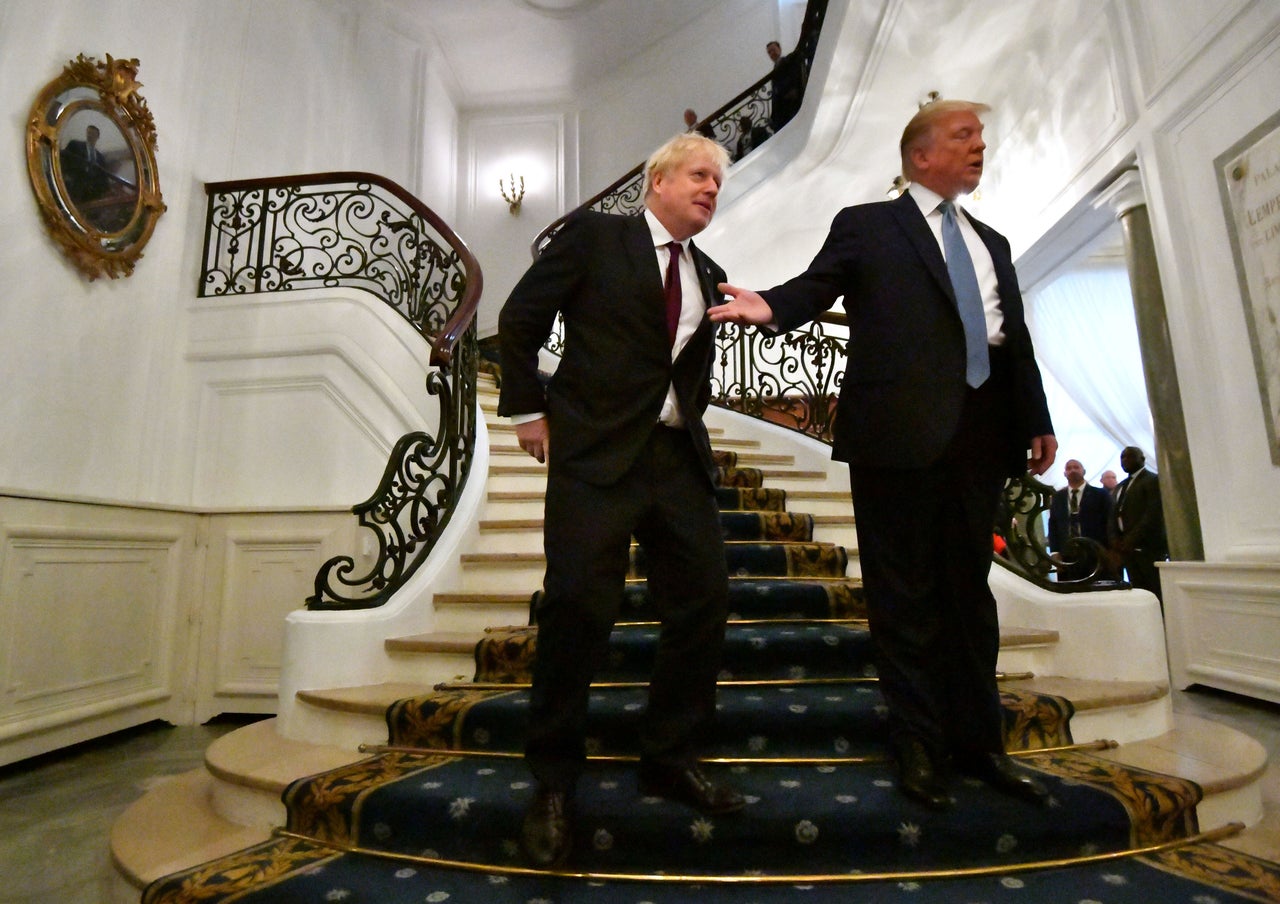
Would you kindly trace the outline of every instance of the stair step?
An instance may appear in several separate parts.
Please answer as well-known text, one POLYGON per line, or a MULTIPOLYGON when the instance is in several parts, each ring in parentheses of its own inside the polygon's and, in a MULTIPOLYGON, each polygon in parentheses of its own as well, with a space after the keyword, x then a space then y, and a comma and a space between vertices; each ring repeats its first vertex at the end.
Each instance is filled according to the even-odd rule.
POLYGON ((1025 627, 1000 625, 1000 648, 1013 647, 1041 646, 1058 643, 1059 638, 1058 631, 1025 627))
MULTIPOLYGON (((1078 741, 1109 739, 1128 744, 1158 734, 1167 727, 1171 713, 1168 684, 1164 683, 1113 681, 1068 678, 1038 674, 1027 682, 1011 682, 1012 687, 1065 697, 1073 702, 1076 712, 1071 722, 1073 736, 1078 741)), ((1034 647, 1007 650, 1002 646, 1000 660, 1001 668, 1010 671, 1020 670, 1035 672, 1037 661, 1034 647)))
MULTIPOLYGON (((488 431, 492 434, 515 434, 515 426, 505 419, 500 419, 496 422, 487 424, 488 431)), ((721 427, 706 427, 710 437, 723 437, 726 431, 721 427)), ((739 443, 759 446, 761 442, 754 440, 726 440, 730 443, 739 443)))
POLYGON ((226 782, 277 794, 303 770, 303 774, 319 773, 360 760, 363 756, 347 748, 331 745, 310 744, 282 737, 276 729, 276 719, 268 718, 253 723, 214 741, 205 752, 206 769, 217 778, 226 782))
POLYGON ((542 530, 544 525, 544 518, 529 518, 527 519, 503 519, 483 520, 479 521, 479 531, 483 532, 542 530))
POLYGON ((1111 751, 1105 751, 1099 755, 1114 761, 1192 780, 1201 786, 1207 795, 1219 794, 1245 786, 1261 778, 1267 767, 1267 751, 1260 742, 1245 734, 1226 729, 1220 724, 1198 716, 1181 714, 1176 717, 1174 729, 1159 736, 1130 743, 1111 751))
POLYGON ((485 635, 485 630, 470 632, 434 632, 390 638, 385 641, 386 650, 397 652, 430 653, 463 653, 470 655, 474 652, 475 646, 485 635))
POLYGON ((489 502, 543 502, 545 498, 545 492, 537 491, 489 491, 486 497, 489 502))
POLYGON ((444 594, 436 594, 433 601, 436 612, 435 628, 439 630, 466 633, 481 631, 493 624, 527 622, 532 593, 489 591, 480 590, 473 592, 460 591, 444 594))
POLYGON ((463 592, 436 593, 433 598, 434 605, 438 608, 451 606, 510 605, 528 605, 532 593, 463 592))
POLYGON ((311 690, 298 692, 298 698, 314 706, 333 711, 370 715, 381 718, 389 706, 397 700, 422 695, 430 692, 435 684, 416 684, 405 682, 387 682, 371 685, 311 690))
MULTIPOLYGON (((482 533, 489 532, 542 530, 544 526, 544 518, 496 518, 494 519, 484 519, 479 522, 479 529, 482 533)), ((847 515, 818 515, 812 516, 815 529, 821 527, 827 528, 854 527, 855 521, 853 514, 847 515)), ((540 502, 542 497, 537 497, 540 502)))
POLYGON ((1149 682, 1119 681, 1109 681, 1038 675, 1033 678, 1008 682, 1006 686, 1046 694, 1064 697, 1072 701, 1077 713, 1109 707, 1129 706, 1161 699, 1169 694, 1169 685, 1149 682))
MULTIPOLYGON (((145 886, 160 877, 196 864, 229 855, 244 848, 267 840, 271 833, 263 828, 238 825, 219 816, 210 805, 211 789, 216 780, 203 768, 163 780, 127 808, 113 824, 110 834, 110 855, 119 877, 131 887, 134 901, 145 886)), ((122 892, 113 896, 112 900, 124 900, 122 892)))
POLYGON ((545 566, 545 557, 544 553, 528 552, 519 553, 511 552, 504 553, 476 553, 464 554, 459 558, 464 568, 469 567, 481 566, 493 568, 517 568, 535 565, 540 566, 545 566))
MULTIPOLYGON (((216 780, 205 770, 197 770, 160 782, 126 810, 112 828, 111 855, 121 874, 138 890, 157 877, 239 850, 268 838, 262 828, 239 825, 217 814, 210 804, 210 785, 216 780)), ((1241 795, 1259 797, 1259 779, 1265 766, 1265 749, 1251 738, 1225 725, 1185 714, 1175 714, 1173 730, 1157 738, 1126 744, 1098 755, 1128 765, 1182 775, 1200 783, 1206 796, 1197 809, 1201 830, 1207 830, 1233 819, 1256 822, 1239 809, 1241 795)), ((253 763, 267 739, 257 723, 224 736, 224 764, 253 763)), ((281 760, 271 767, 276 776, 290 780, 314 774, 315 757, 304 745, 291 742, 281 760)), ((358 691, 385 708, 397 698, 395 688, 403 689, 412 685, 378 685, 363 689, 341 689, 350 701, 358 691)), ((283 784, 278 787, 255 792, 278 801, 283 784)), ((249 788, 258 783, 251 770, 242 783, 249 788)), ((1117 699, 1131 695, 1130 688, 1117 691, 1117 699)), ((1249 833, 1229 843, 1238 848, 1249 833)), ((424 686, 403 697, 430 690, 424 686)))
MULTIPOLYGON (((742 466, 774 465, 776 466, 793 464, 795 459, 793 455, 764 453, 737 450, 745 448, 759 448, 759 441, 744 440, 718 439, 713 444, 714 449, 726 451, 736 451, 737 465, 742 466)), ((528 456, 527 452, 518 446, 506 443, 490 443, 489 450, 492 456, 528 456)))
MULTIPOLYGON (((399 652, 426 653, 472 653, 476 644, 490 634, 503 629, 496 627, 488 630, 479 630, 472 632, 427 632, 388 639, 386 643, 387 649, 399 652)), ((1035 646, 1056 643, 1059 635, 1056 631, 1039 629, 1014 627, 1001 627, 1000 648, 1035 646)), ((1044 689, 1038 683, 1034 689, 1049 693, 1059 693, 1059 691, 1044 689)), ((457 594, 459 598, 475 598, 483 594, 457 594)), ((1065 688, 1073 679, 1059 679, 1065 688)), ((299 696, 313 694, 313 691, 300 691, 299 696)), ((524 597, 520 602, 527 603, 528 598, 524 597)))

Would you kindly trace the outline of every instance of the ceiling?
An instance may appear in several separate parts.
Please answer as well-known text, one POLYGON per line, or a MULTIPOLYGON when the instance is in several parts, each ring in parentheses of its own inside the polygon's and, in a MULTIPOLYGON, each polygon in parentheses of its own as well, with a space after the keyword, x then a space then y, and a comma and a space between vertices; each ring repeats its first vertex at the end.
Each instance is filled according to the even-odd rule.
POLYGON ((380 0, 396 24, 436 43, 451 75, 457 103, 464 108, 565 99, 608 74, 623 63, 710 10, 710 0, 380 0))

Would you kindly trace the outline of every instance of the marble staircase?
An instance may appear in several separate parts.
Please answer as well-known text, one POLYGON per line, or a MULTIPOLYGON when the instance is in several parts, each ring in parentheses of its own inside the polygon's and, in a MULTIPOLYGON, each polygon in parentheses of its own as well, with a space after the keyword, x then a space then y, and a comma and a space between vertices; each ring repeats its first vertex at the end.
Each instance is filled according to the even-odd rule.
MULTIPOLYGON (((496 393, 484 389, 482 408, 489 425, 492 458, 476 544, 462 555, 457 585, 436 591, 433 631, 385 639, 386 657, 397 661, 394 675, 414 674, 415 679, 299 691, 297 699, 327 725, 325 744, 307 743, 283 737, 274 718, 255 723, 220 738, 206 752, 204 768, 157 786, 122 815, 112 831, 111 852, 117 875, 112 899, 134 902, 147 882, 167 873, 234 851, 265 838, 285 819, 280 794, 290 781, 361 759, 360 745, 386 742, 385 709, 395 700, 424 693, 440 682, 471 680, 475 643, 490 626, 527 624, 530 596, 542 581, 541 522, 544 470, 521 453, 508 426, 496 422, 496 393)), ((1112 680, 1055 674, 1055 653, 1063 642, 1057 630, 1008 624, 1002 629, 1000 667, 1015 686, 1068 697, 1077 709, 1071 726, 1077 742, 1113 737, 1121 742, 1105 755, 1120 762, 1174 774, 1200 783, 1206 796, 1198 811, 1202 830, 1231 822, 1258 823, 1263 817, 1259 781, 1267 766, 1265 749, 1248 736, 1218 724, 1172 712, 1167 675, 1151 675, 1142 680, 1112 680)), ((737 415, 713 413, 713 445, 736 452, 740 465, 764 469, 767 485, 788 489, 788 508, 815 514, 815 538, 845 546, 850 551, 850 575, 857 576, 855 535, 846 478, 811 449, 777 452, 768 432, 739 426, 737 415)))

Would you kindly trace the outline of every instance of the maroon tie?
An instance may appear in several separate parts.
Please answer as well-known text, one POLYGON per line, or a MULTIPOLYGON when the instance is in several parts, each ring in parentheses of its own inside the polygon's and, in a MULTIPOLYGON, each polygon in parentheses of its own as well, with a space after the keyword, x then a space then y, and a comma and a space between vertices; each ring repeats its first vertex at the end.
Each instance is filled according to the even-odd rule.
POLYGON ((682 307, 682 301, 681 282, 679 272, 679 261, 682 245, 677 242, 671 242, 666 245, 670 254, 670 259, 665 276, 664 287, 667 327, 670 345, 674 345, 682 307))

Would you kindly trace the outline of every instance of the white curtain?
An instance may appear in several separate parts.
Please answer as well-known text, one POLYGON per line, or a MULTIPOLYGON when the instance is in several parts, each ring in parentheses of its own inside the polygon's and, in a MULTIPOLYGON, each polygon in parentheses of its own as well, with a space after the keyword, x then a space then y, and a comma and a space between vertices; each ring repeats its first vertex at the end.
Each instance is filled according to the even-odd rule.
POLYGON ((1060 447, 1054 468, 1042 478, 1058 487, 1066 484, 1061 469, 1068 459, 1078 459, 1085 467, 1087 481, 1096 484, 1102 471, 1114 470, 1122 480, 1118 454, 1128 444, 1143 448, 1150 466, 1155 462, 1154 433, 1144 380, 1128 275, 1123 264, 1089 264, 1067 272, 1027 298, 1027 317, 1060 447))

